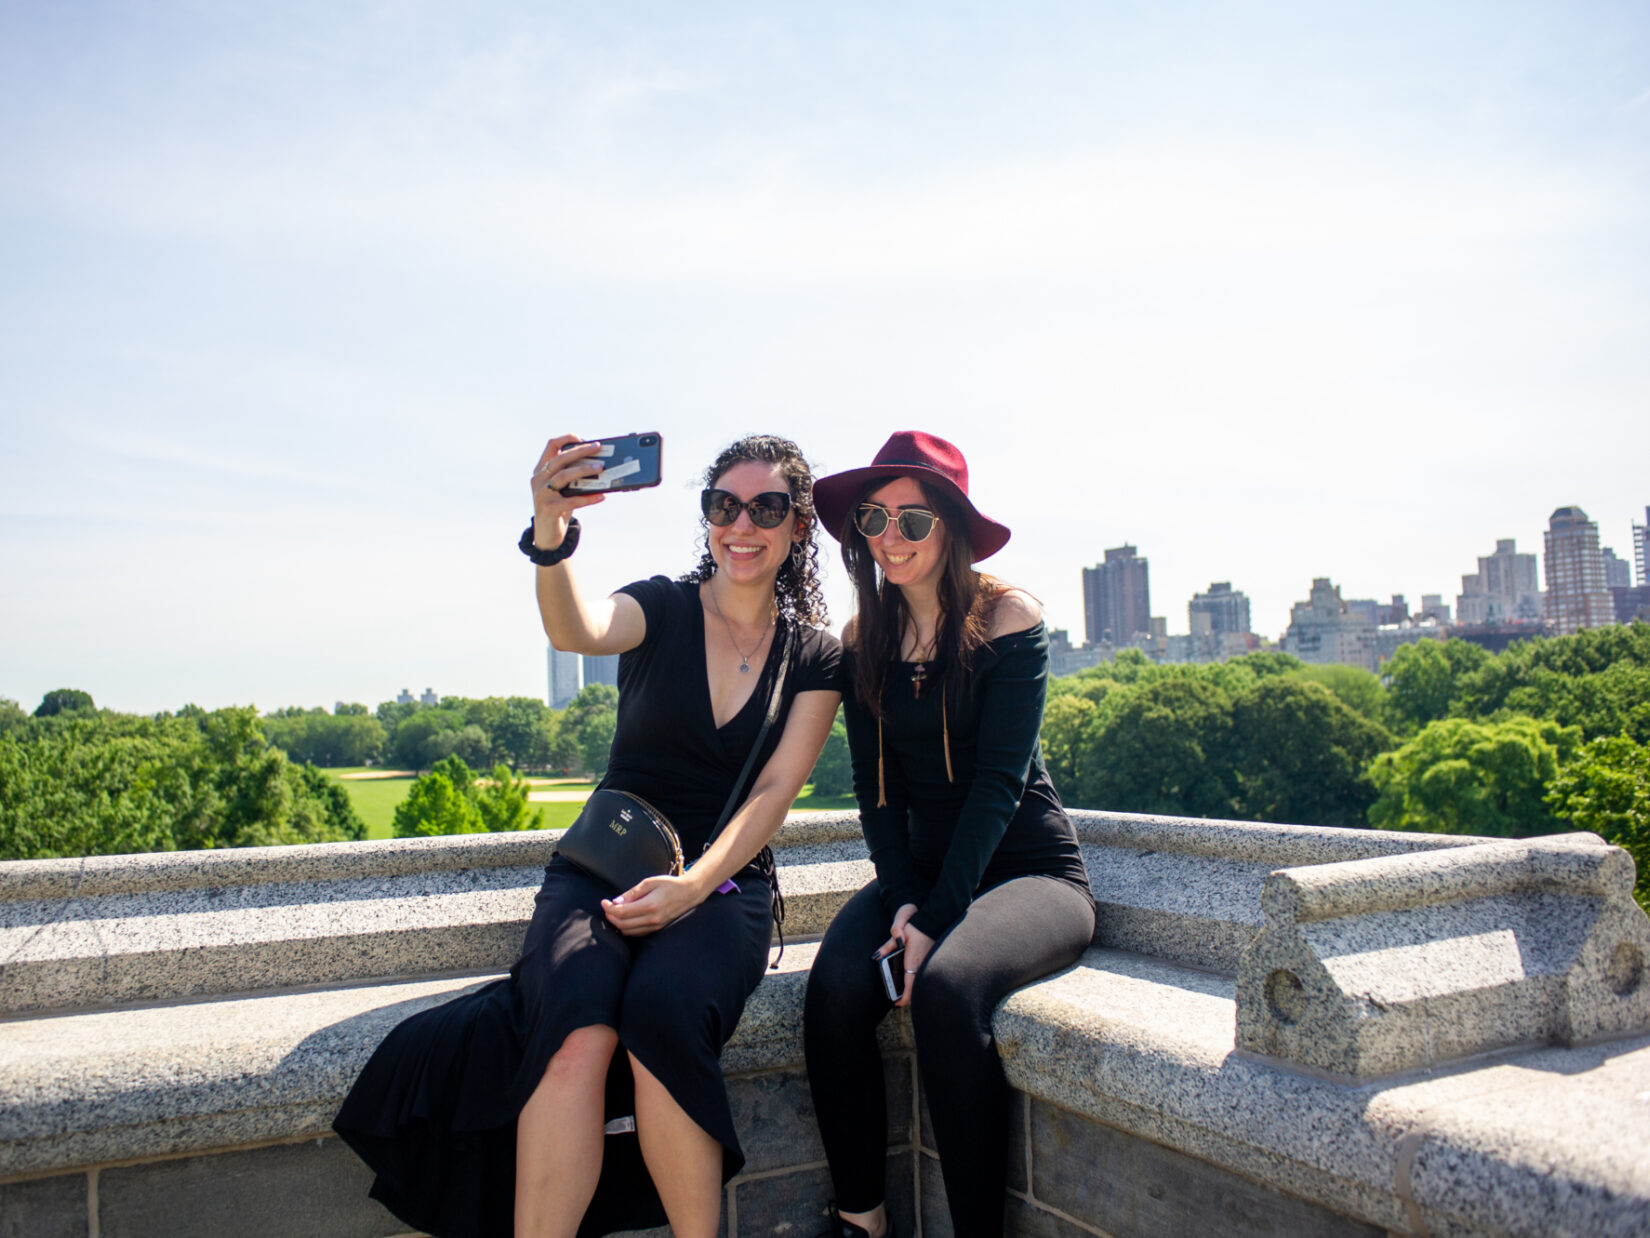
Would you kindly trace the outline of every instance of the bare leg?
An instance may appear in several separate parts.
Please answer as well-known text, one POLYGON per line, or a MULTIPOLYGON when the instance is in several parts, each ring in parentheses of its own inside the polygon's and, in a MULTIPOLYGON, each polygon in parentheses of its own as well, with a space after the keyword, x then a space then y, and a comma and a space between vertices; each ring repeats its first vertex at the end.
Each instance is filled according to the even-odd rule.
POLYGON ((518 1117, 514 1225, 515 1238, 573 1238, 596 1189, 602 1163, 606 1075, 618 1042, 615 1029, 595 1024, 571 1032, 549 1062, 544 1075, 518 1117))
POLYGON ((678 1105, 664 1086, 632 1055, 631 1062, 635 1084, 637 1132, 642 1154, 665 1209, 674 1238, 715 1238, 720 1221, 723 1153, 721 1145, 678 1105))

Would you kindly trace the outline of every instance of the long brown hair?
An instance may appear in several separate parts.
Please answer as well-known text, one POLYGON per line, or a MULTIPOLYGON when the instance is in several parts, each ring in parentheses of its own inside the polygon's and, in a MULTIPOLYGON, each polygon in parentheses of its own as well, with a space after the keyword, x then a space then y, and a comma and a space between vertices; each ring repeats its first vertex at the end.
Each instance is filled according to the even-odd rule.
MULTIPOLYGON (((939 612, 932 663, 943 701, 960 702, 966 695, 975 654, 988 640, 990 605, 1003 586, 973 567, 967 514, 947 496, 918 481, 926 502, 941 518, 947 550, 938 585, 939 612)), ((855 587, 857 606, 852 642, 855 658, 853 689, 867 709, 881 716, 881 696, 889 664, 896 660, 911 617, 901 590, 880 575, 866 540, 853 521, 859 504, 890 479, 873 480, 850 508, 840 532, 842 558, 855 587)))
MULTIPOLYGON (((704 486, 712 488, 729 469, 742 462, 757 462, 777 466, 784 479, 798 521, 805 533, 781 566, 775 584, 776 601, 780 614, 787 619, 811 627, 823 627, 828 619, 820 578, 817 537, 819 523, 812 497, 813 471, 797 444, 785 438, 768 435, 750 435, 735 442, 723 450, 704 473, 704 486)), ((703 550, 697 566, 679 579, 686 583, 701 583, 710 579, 717 569, 709 548, 709 525, 700 517, 705 528, 703 550)))

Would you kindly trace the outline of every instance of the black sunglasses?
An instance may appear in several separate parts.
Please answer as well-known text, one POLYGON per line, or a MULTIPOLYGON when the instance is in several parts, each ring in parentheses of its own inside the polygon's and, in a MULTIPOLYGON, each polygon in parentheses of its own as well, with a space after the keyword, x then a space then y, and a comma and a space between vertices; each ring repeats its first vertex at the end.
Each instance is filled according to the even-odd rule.
POLYGON ((705 519, 714 526, 727 527, 735 523, 741 511, 748 511, 752 524, 761 529, 772 529, 781 524, 789 513, 792 505, 790 495, 785 492, 762 492, 746 502, 724 489, 707 489, 701 492, 701 507, 705 519))
POLYGON ((913 507, 893 510, 871 502, 862 502, 855 511, 855 525, 866 538, 876 538, 884 533, 891 518, 895 520, 901 537, 908 542, 919 543, 928 538, 941 517, 929 509, 913 507))

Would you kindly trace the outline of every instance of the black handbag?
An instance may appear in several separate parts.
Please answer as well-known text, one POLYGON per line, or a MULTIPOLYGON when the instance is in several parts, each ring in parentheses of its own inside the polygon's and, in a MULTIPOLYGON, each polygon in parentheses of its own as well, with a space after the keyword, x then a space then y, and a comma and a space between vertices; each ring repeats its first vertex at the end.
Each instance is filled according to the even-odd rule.
MULTIPOLYGON (((646 800, 629 792, 605 788, 594 791, 577 818, 557 842, 556 853, 609 887, 614 894, 628 890, 649 876, 682 874, 685 867, 679 835, 667 818, 646 800)), ((794 647, 794 632, 788 631, 764 720, 720 817, 704 846, 707 851, 739 805, 743 788, 780 708, 783 687, 794 647)))
POLYGON ((684 859, 678 834, 666 817, 641 797, 622 791, 600 788, 591 794, 576 821, 567 829, 556 847, 557 853, 609 887, 615 894, 632 888, 647 877, 664 874, 679 875, 684 871, 684 859))

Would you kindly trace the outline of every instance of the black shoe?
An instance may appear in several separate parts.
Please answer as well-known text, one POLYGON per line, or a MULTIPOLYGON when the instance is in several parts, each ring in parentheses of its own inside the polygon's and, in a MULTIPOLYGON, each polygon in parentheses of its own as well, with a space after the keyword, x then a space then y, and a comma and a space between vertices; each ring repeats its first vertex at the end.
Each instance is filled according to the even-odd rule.
MULTIPOLYGON (((828 1210, 834 1221, 834 1225, 821 1232, 816 1238, 870 1238, 869 1230, 843 1219, 833 1201, 828 1210)), ((890 1217, 884 1238, 898 1238, 896 1229, 890 1217)))

